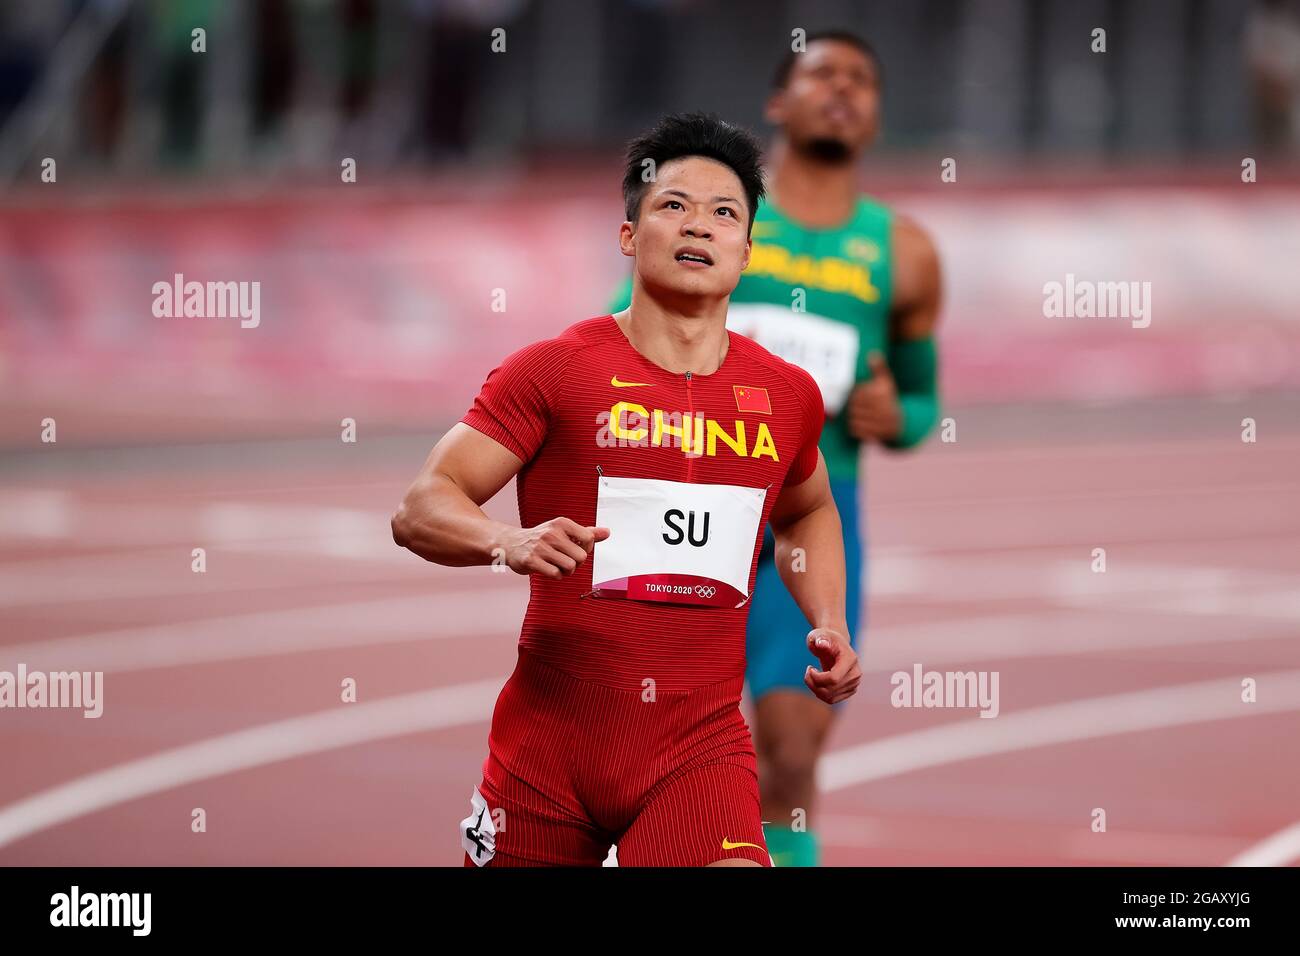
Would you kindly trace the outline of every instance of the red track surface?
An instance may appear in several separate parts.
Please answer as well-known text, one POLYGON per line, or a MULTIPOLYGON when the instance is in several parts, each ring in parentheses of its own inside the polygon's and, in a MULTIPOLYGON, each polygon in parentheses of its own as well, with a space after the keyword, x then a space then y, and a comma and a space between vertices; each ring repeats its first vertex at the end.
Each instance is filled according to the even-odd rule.
MULTIPOLYGON (((905 459, 874 455, 869 468, 870 601, 863 687, 833 734, 819 822, 826 864, 1221 864, 1300 820, 1300 433, 1262 415, 1258 444, 1240 443, 1237 409, 1224 407, 1179 430, 1123 427, 1133 414, 1116 409, 1083 438, 1068 414, 1034 411, 1029 428, 989 412, 960 419, 960 440, 905 459), (892 708, 890 674, 913 667, 999 672, 1000 713, 892 708), (1104 722, 1151 721, 1162 713, 1166 726, 1117 732, 1104 722), (1242 679, 1257 680, 1258 703, 1240 702, 1242 679), (1093 548, 1106 548, 1107 572, 1091 571, 1093 548), (1107 811, 1106 833, 1091 831, 1094 807, 1107 811), (890 740, 935 727, 937 736, 890 740), (896 763, 925 753, 923 767, 896 763)), ((235 444, 214 464, 174 466, 145 451, 87 452, 49 469, 61 446, 23 453, 0 489, 0 669, 104 670, 105 704, 99 720, 66 710, 0 710, 0 864, 460 864, 457 829, 485 752, 489 707, 511 666, 527 583, 516 575, 429 566, 391 545, 386 519, 423 456, 426 438, 384 445, 275 446, 260 459, 235 444), (207 572, 191 572, 191 548, 206 547, 207 572), (341 681, 356 679, 358 703, 340 702, 341 681), (191 832, 191 811, 206 811, 207 832, 191 832), (264 731, 267 724, 312 715, 312 720, 264 731)), ((513 489, 505 490, 488 510, 514 517, 513 489)))

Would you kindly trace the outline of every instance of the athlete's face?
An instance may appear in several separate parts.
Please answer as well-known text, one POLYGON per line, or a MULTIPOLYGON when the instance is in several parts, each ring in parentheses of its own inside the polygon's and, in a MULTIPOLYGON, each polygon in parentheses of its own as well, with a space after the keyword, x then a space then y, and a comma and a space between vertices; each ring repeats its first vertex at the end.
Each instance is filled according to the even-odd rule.
POLYGON ((828 154, 842 152, 845 159, 852 159, 874 141, 880 121, 880 92, 878 68, 873 59, 851 44, 833 40, 817 40, 796 57, 785 88, 774 93, 769 100, 765 114, 768 121, 783 129, 786 137, 795 148, 828 154))
POLYGON ((731 294, 749 260, 750 246, 748 226, 751 213, 741 181, 729 166, 705 157, 691 156, 670 161, 658 168, 656 177, 642 198, 638 223, 624 222, 619 236, 622 253, 636 258, 636 272, 643 286, 676 296, 723 297, 731 294))

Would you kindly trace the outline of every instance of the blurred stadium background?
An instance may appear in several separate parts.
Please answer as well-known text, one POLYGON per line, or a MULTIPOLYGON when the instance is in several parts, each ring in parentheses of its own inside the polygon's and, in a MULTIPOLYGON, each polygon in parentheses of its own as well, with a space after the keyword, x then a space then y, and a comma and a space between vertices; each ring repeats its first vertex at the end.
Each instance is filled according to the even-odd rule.
MULTIPOLYGON (((426 566, 392 546, 386 519, 426 452, 505 353, 601 310, 627 266, 617 250, 621 143, 668 110, 707 109, 760 131, 771 72, 796 29, 854 28, 876 45, 885 66, 885 135, 863 171, 863 188, 923 223, 943 255, 942 392, 958 438, 903 457, 872 453, 868 473, 871 597, 867 680, 822 769, 827 863, 1283 863, 1300 859, 1300 644, 1300 294, 1300 3, 1217 0, 927 0, 907 3, 668 0, 206 0, 0 3, 0 666, 106 672, 105 715, 0 710, 0 863, 459 863, 455 829, 483 758, 492 699, 512 664, 526 581, 426 566), (999 720, 889 708, 889 672, 915 663, 999 669, 1004 702, 999 720), (1043 285, 1070 274, 1084 280, 1151 282, 1152 321, 1043 317, 1043 285), (261 321, 154 317, 152 286, 185 280, 261 282, 261 321), (1254 709, 1236 702, 1245 676, 1268 688, 1254 709), (345 677, 358 680, 358 704, 338 703, 345 677), (1095 807, 1112 815, 1106 835, 1089 829, 1095 807), (190 828, 196 807, 212 817, 206 835, 190 828), (1091 572, 1095 547, 1108 550, 1106 575, 1091 572), (193 548, 206 549, 207 572, 191 571, 193 548), (1258 442, 1242 442, 1243 418, 1257 422, 1258 442), (344 419, 356 421, 356 443, 339 441, 344 419)), ((507 491, 488 510, 514 516, 507 491)))

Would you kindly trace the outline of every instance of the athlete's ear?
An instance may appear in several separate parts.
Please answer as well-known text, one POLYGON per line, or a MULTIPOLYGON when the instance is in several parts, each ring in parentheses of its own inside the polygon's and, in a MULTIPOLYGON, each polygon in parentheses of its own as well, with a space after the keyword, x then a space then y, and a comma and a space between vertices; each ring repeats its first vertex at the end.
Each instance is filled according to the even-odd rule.
POLYGON ((619 238, 619 244, 622 254, 629 257, 635 257, 636 253, 635 244, 635 225, 630 221, 624 221, 620 227, 619 238))
POLYGON ((742 260, 742 272, 746 270, 749 264, 752 247, 752 233, 751 236, 747 238, 744 252, 742 260))

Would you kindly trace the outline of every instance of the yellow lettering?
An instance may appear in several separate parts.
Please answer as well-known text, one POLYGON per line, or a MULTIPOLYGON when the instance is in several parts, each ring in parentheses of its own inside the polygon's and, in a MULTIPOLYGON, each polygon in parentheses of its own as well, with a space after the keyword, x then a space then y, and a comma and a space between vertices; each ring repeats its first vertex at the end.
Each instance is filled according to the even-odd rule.
POLYGON ((826 259, 821 262, 824 281, 824 288, 838 292, 847 291, 853 285, 855 269, 847 262, 837 259, 826 259))
POLYGON ((632 412, 641 416, 642 420, 649 419, 649 412, 643 406, 629 402, 620 402, 611 407, 610 422, 610 431, 617 439, 637 442, 645 440, 647 434, 647 429, 643 427, 632 429, 624 429, 622 422, 623 412, 632 412))
POLYGON ((716 421, 712 419, 707 419, 707 446, 706 455, 715 457, 717 440, 720 436, 734 453, 742 457, 747 456, 747 445, 743 420, 736 420, 737 435, 735 439, 716 421))
POLYGON ((618 402, 611 408, 609 430, 610 434, 621 441, 644 444, 650 434, 650 444, 662 448, 666 436, 676 436, 684 453, 716 457, 719 438, 739 457, 767 457, 776 462, 780 461, 772 434, 766 422, 759 422, 752 455, 749 450, 746 432, 746 423, 742 420, 735 420, 735 434, 731 433, 718 421, 693 413, 666 412, 660 409, 648 410, 643 406, 632 402, 618 402), (638 415, 641 421, 653 422, 652 429, 643 426, 629 427, 623 422, 627 415, 638 415), (680 413, 683 425, 678 426, 672 423, 680 413))
POLYGON ((701 454, 704 446, 704 427, 706 419, 704 416, 695 417, 690 413, 685 413, 683 417, 683 433, 682 448, 685 453, 701 454))
POLYGON ((852 293, 858 298, 871 303, 879 301, 881 292, 872 284, 869 270, 858 266, 855 270, 852 293))
POLYGON ((665 420, 663 411, 659 409, 654 409, 652 445, 661 446, 664 433, 665 434, 678 436, 679 441, 683 439, 684 427, 668 424, 665 420))
MULTIPOLYGON (((774 461, 779 461, 772 436, 765 422, 759 422, 756 441, 752 457, 761 457, 765 455, 769 457, 774 461)), ((744 425, 741 421, 737 425, 744 425)))
POLYGON ((871 279, 870 269, 862 264, 836 257, 817 259, 807 255, 792 256, 786 248, 755 242, 752 248, 750 263, 746 274, 769 276, 785 284, 850 295, 863 301, 876 304, 880 299, 880 292, 871 279))

